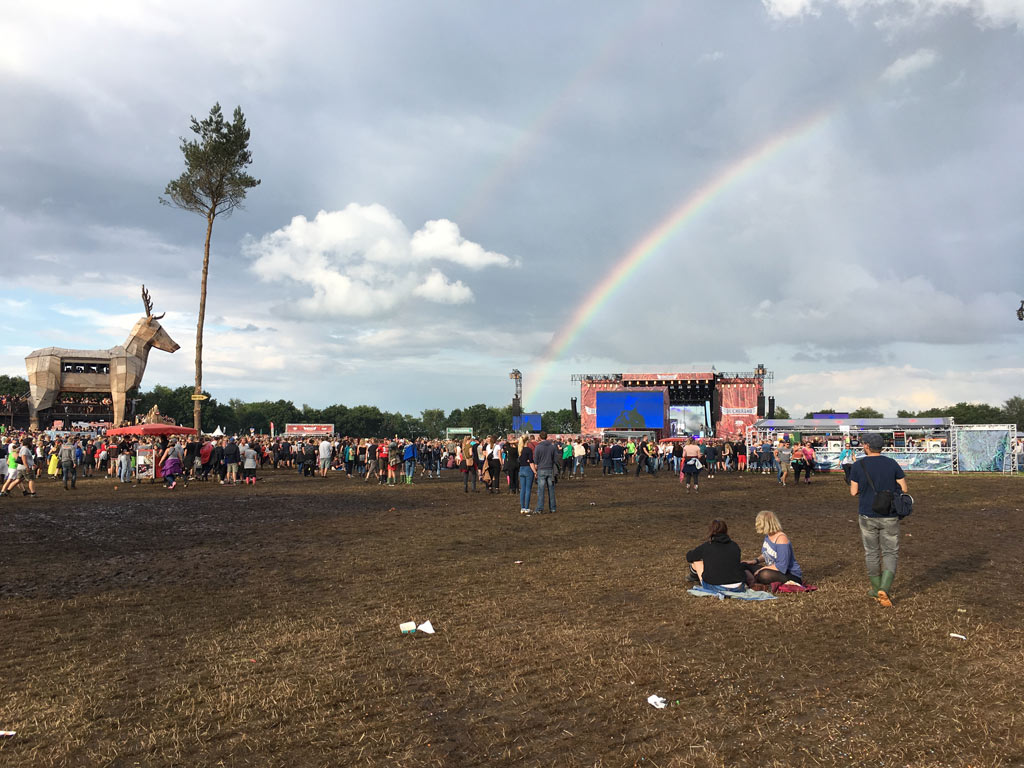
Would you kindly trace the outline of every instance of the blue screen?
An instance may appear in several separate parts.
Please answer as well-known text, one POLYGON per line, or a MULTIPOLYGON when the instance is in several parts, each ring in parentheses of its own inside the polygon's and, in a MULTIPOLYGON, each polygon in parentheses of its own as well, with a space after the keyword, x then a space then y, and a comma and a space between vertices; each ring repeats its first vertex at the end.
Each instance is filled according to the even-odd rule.
POLYGON ((525 413, 521 416, 513 416, 513 431, 518 432, 527 431, 538 432, 542 430, 542 421, 540 413, 525 413))
POLYGON ((596 426, 600 428, 625 430, 644 429, 664 429, 664 410, 665 396, 663 392, 638 391, 620 392, 596 392, 596 426))

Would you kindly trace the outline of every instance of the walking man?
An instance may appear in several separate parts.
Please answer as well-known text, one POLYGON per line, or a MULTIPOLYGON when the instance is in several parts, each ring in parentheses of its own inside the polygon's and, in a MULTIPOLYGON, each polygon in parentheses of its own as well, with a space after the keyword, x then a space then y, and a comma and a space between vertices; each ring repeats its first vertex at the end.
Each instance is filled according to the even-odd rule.
POLYGON ((531 465, 538 483, 536 514, 543 514, 545 491, 548 495, 548 512, 553 514, 556 510, 555 487, 555 461, 557 446, 547 439, 547 433, 543 431, 539 434, 540 442, 533 448, 533 460, 531 465))
POLYGON ((75 445, 69 440, 60 447, 58 455, 61 466, 65 490, 71 489, 75 489, 77 478, 77 468, 78 464, 76 456, 75 445))
POLYGON ((889 457, 881 455, 883 440, 878 433, 869 433, 862 440, 866 456, 855 463, 850 472, 850 491, 852 496, 859 496, 859 522, 868 575, 873 588, 868 593, 886 607, 892 607, 890 592, 897 568, 899 529, 899 518, 889 510, 879 513, 874 511, 873 506, 877 493, 885 491, 895 492, 898 488, 906 494, 908 488, 904 472, 897 462, 889 457))

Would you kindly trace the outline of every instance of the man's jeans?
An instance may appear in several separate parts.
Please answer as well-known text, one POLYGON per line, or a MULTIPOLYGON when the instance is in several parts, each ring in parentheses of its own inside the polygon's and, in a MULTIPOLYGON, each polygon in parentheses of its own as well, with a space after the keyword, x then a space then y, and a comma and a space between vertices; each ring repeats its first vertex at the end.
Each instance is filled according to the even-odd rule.
POLYGON ((874 518, 860 515, 859 520, 862 542, 864 547, 866 565, 869 576, 878 575, 883 571, 890 571, 894 573, 897 569, 899 528, 899 517, 884 517, 874 518))
POLYGON ((584 468, 585 456, 574 457, 574 462, 573 475, 577 475, 584 476, 584 468))
POLYGON ((70 486, 74 489, 77 478, 77 468, 74 463, 65 461, 61 463, 61 465, 65 488, 70 482, 70 486))
POLYGON ((415 459, 408 459, 404 461, 405 474, 407 481, 411 481, 414 475, 415 465, 415 459))
POLYGON ((537 475, 538 488, 537 495, 538 498, 535 512, 539 513, 543 511, 545 495, 547 491, 549 512, 555 512, 556 508, 554 474, 555 470, 551 469, 538 470, 537 475))
POLYGON ((127 454, 123 454, 118 457, 118 476, 120 481, 124 483, 129 483, 131 480, 131 457, 127 454))

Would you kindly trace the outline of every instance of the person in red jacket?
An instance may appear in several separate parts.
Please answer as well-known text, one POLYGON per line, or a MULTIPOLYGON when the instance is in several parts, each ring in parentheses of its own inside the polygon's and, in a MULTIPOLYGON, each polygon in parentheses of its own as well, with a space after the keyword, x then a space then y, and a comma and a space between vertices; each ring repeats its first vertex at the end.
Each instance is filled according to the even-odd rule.
POLYGON ((212 468, 211 458, 213 451, 213 444, 209 439, 204 437, 199 453, 199 458, 201 465, 201 479, 205 481, 208 480, 208 476, 212 468))

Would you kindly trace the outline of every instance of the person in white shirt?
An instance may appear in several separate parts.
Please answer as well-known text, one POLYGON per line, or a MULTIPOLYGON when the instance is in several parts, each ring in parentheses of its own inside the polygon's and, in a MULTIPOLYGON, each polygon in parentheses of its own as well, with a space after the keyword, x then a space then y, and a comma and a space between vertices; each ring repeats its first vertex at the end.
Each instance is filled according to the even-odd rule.
POLYGON ((577 439, 572 443, 574 461, 573 472, 573 476, 579 475, 582 478, 585 474, 586 449, 583 443, 582 439, 577 439))
POLYGON ((334 448, 331 442, 325 436, 319 444, 318 449, 319 465, 320 475, 323 479, 327 476, 334 448))

